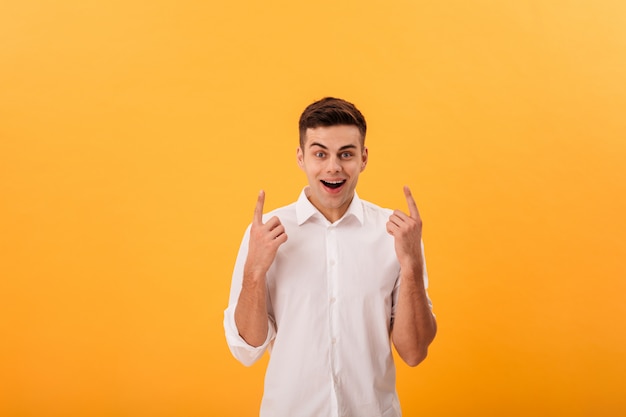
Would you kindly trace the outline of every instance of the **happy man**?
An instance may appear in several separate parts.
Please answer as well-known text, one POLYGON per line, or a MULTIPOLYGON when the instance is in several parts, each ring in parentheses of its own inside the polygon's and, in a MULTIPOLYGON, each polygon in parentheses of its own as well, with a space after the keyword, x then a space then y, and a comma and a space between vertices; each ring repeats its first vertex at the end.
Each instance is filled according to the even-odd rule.
POLYGON ((408 187, 403 187, 409 213, 381 208, 359 198, 355 191, 359 176, 368 163, 368 150, 365 146, 366 122, 360 111, 346 100, 328 97, 307 106, 299 121, 300 145, 297 150, 297 162, 309 181, 296 202, 263 215, 265 192, 259 193, 254 215, 241 244, 234 270, 230 297, 224 320, 227 341, 232 354, 246 366, 254 364, 268 348, 271 354, 266 374, 260 413, 261 417, 400 417, 401 411, 396 390, 392 342, 403 361, 413 367, 424 360, 437 328, 427 290, 428 282, 422 246, 422 222, 415 202, 408 187))

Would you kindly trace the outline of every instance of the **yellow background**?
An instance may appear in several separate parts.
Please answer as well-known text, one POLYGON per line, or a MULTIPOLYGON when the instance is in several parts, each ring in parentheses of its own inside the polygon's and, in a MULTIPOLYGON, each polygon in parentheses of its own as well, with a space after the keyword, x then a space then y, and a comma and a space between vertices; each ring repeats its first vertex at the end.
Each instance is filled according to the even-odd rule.
POLYGON ((3 1, 0 16, 0 416, 256 416, 266 361, 246 369, 230 357, 222 331, 222 313, 227 301, 232 264, 260 188, 267 190, 267 210, 294 201, 306 180, 295 164, 298 116, 307 103, 330 94, 356 102, 368 119, 370 162, 358 188, 360 196, 387 207, 406 209, 401 185, 410 184, 425 222, 424 238, 439 332, 426 362, 414 369, 399 364, 398 387, 406 416, 621 416, 626 414, 626 9, 623 1, 243 1, 3 1))

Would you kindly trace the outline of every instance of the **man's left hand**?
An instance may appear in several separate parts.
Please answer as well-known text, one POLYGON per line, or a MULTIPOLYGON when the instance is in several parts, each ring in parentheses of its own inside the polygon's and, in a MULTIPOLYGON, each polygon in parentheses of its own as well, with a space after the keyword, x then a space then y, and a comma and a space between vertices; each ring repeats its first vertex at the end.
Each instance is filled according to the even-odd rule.
POLYGON ((395 210, 389 218, 386 227, 388 233, 394 237, 396 255, 400 263, 401 267, 416 267, 423 262, 422 257, 421 241, 422 235, 422 221, 416 204, 408 186, 404 186, 404 192, 409 210, 409 215, 399 210, 395 210))

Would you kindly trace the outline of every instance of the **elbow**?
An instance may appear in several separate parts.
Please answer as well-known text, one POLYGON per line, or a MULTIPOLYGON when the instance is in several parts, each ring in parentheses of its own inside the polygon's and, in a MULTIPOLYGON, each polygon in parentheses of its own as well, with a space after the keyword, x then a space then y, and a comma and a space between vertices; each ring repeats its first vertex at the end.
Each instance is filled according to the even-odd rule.
POLYGON ((407 365, 411 367, 415 367, 425 360, 427 356, 428 352, 428 348, 427 347, 417 350, 408 354, 401 356, 403 360, 407 365))
POLYGON ((410 347, 406 346, 403 350, 398 349, 398 345, 395 346, 401 358, 407 365, 411 367, 415 367, 421 363, 427 358, 430 344, 431 344, 435 336, 436 332, 436 325, 433 330, 432 335, 426 340, 422 340, 421 342, 417 342, 410 347))
POLYGON ((264 350, 256 349, 252 349, 246 348, 239 346, 233 346, 229 345, 230 352, 236 360, 246 367, 250 367, 258 361, 264 352, 264 350))
POLYGON ((401 337, 397 337, 397 333, 392 334, 392 338, 397 351, 401 359, 410 367, 415 367, 424 361, 428 355, 428 350, 430 345, 434 339, 437 332, 437 325, 433 316, 432 326, 421 332, 415 332, 419 335, 420 333, 422 336, 418 336, 408 339, 401 337))

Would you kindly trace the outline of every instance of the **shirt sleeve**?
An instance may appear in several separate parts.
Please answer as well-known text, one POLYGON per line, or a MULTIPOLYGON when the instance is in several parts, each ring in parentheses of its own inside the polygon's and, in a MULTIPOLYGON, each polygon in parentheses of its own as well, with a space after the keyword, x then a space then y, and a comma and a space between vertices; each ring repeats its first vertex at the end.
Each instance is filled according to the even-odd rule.
POLYGON ((226 340, 231 352, 236 359, 246 366, 250 366, 256 362, 261 357, 273 340, 276 334, 275 322, 268 315, 268 333, 266 339, 262 345, 255 347, 248 344, 240 335, 235 320, 235 311, 241 290, 243 278, 243 269, 247 256, 250 228, 249 226, 244 235, 238 254, 233 273, 229 301, 228 306, 224 312, 224 325, 226 340))

